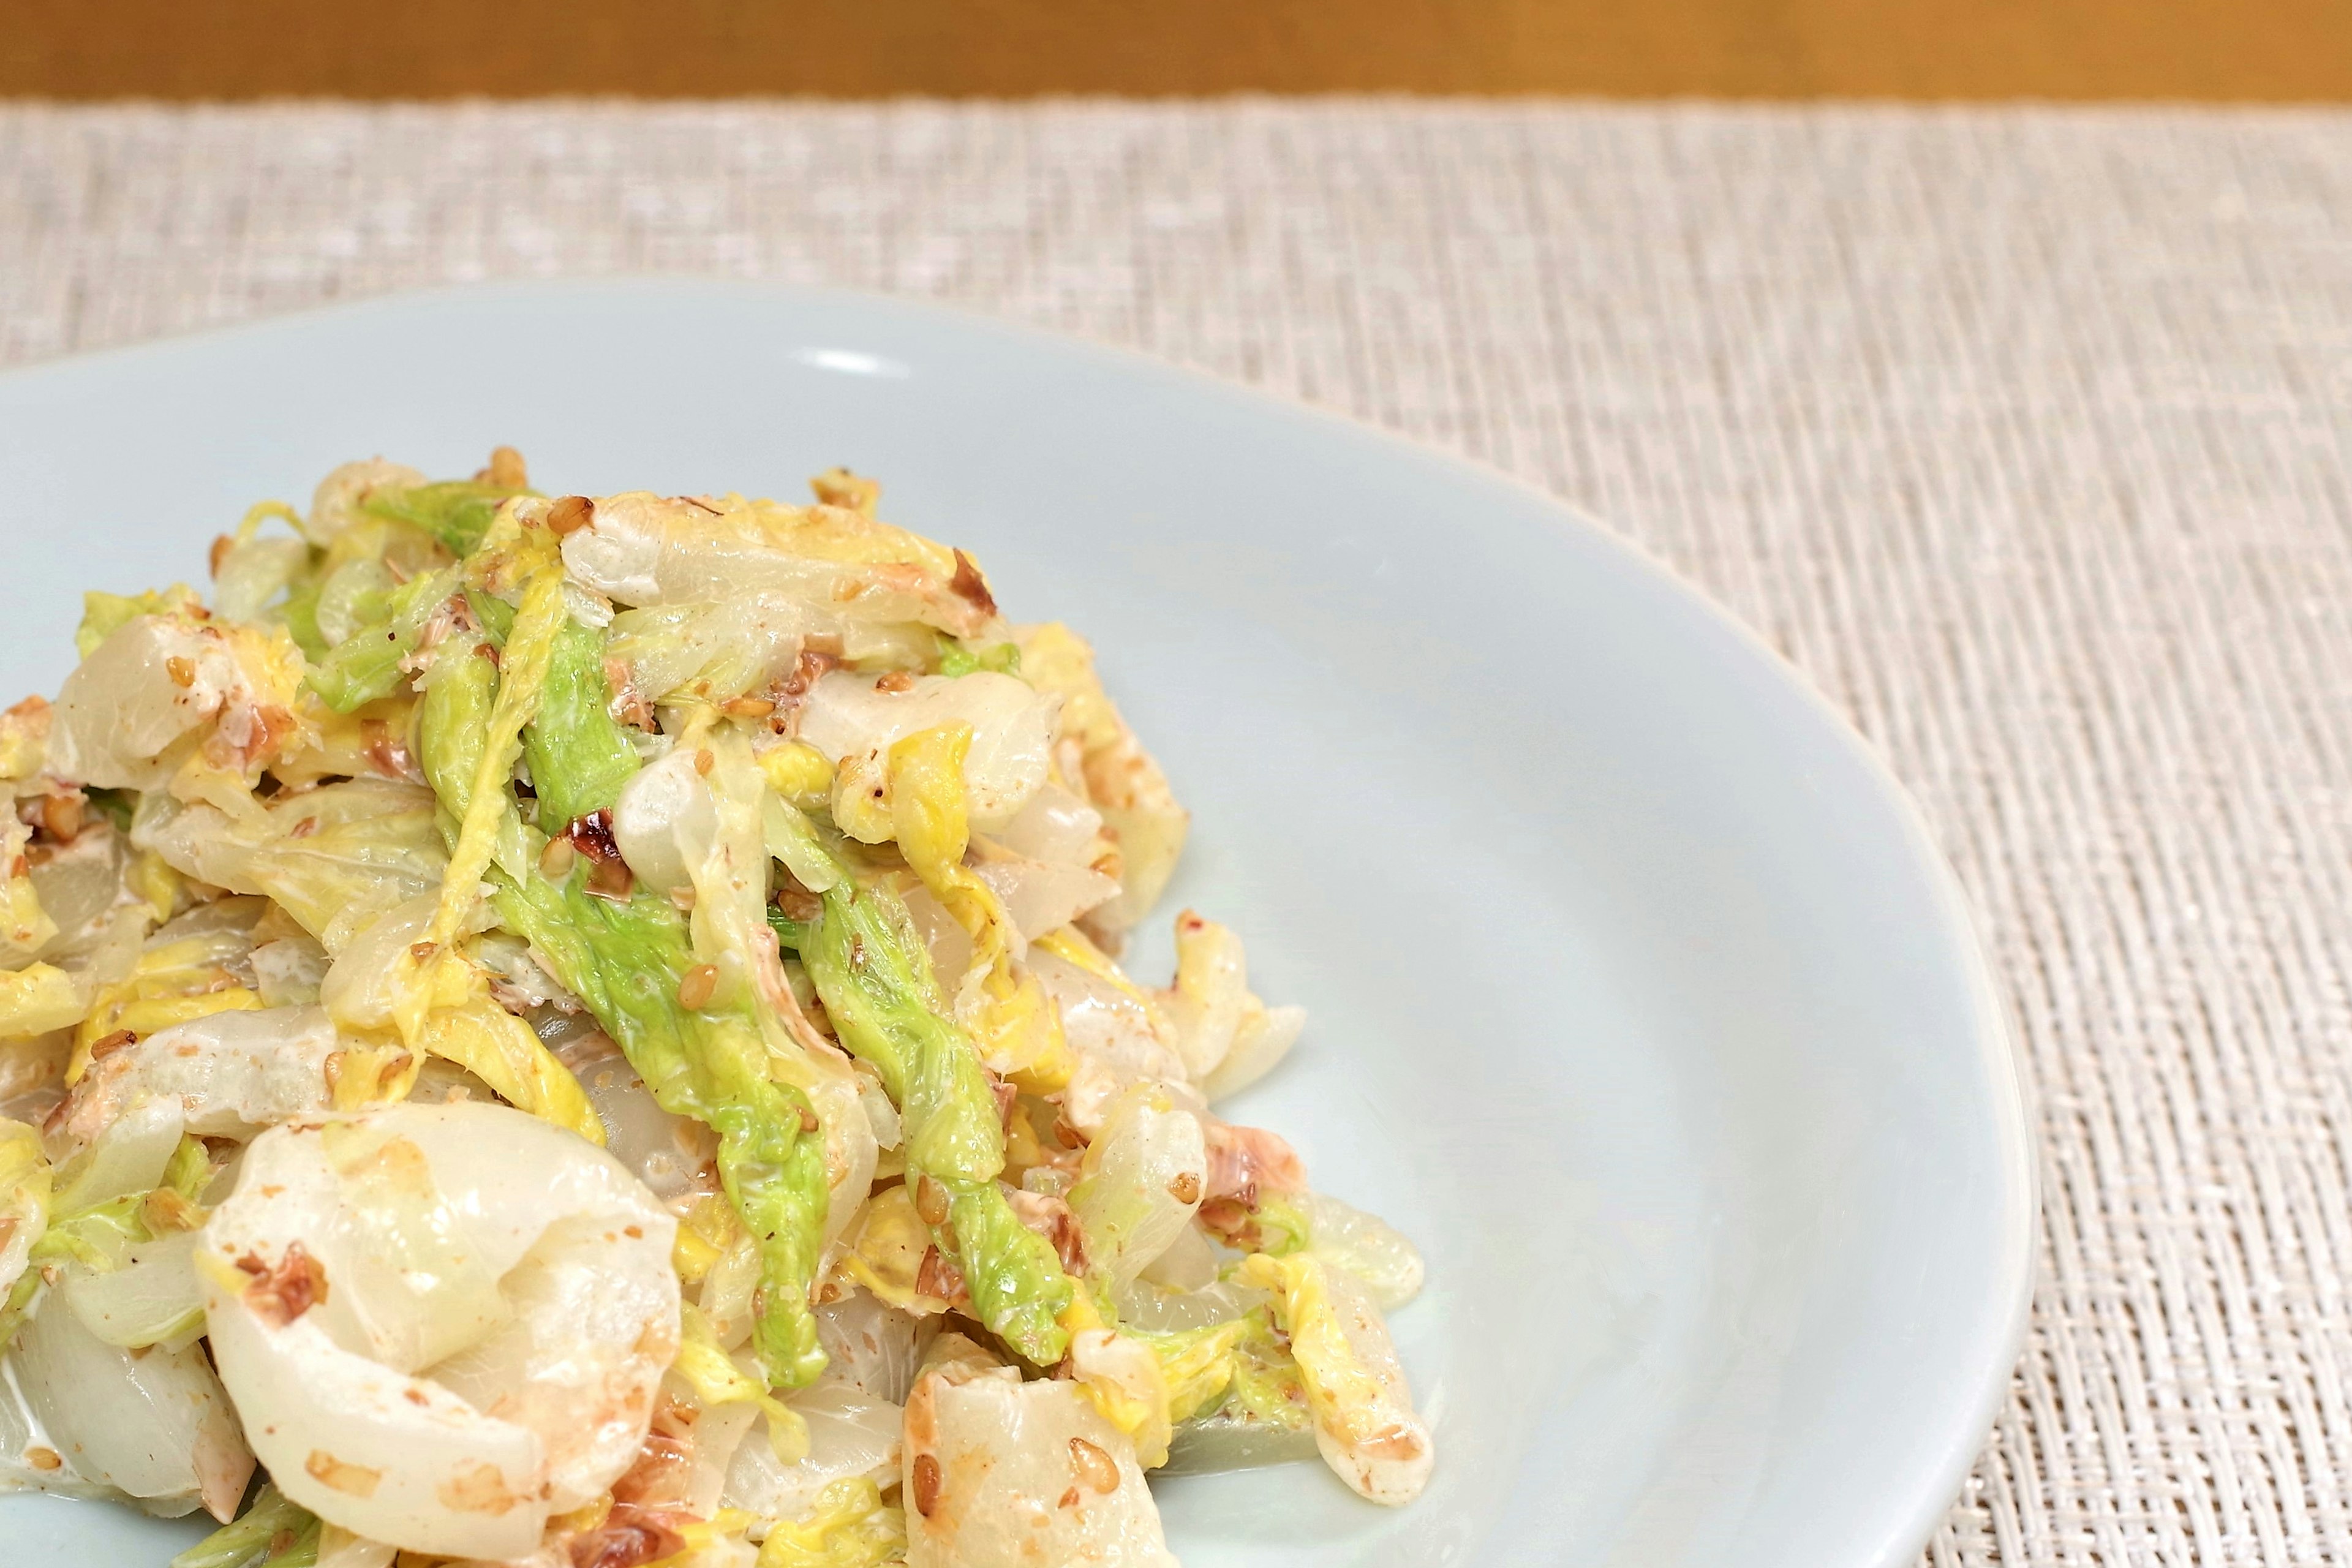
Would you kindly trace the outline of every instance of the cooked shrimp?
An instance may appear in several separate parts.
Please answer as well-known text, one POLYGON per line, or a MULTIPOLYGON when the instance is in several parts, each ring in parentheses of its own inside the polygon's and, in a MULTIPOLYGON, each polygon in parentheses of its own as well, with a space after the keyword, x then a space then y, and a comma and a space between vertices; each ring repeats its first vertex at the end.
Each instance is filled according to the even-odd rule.
POLYGON ((676 1222, 615 1159, 549 1123, 503 1106, 399 1105, 340 1121, 275 1127, 250 1144, 236 1191, 213 1215, 197 1258, 215 1356, 257 1452, 286 1493, 329 1522, 370 1539, 425 1552, 506 1560, 534 1550, 549 1517, 597 1498, 636 1457, 679 1336, 679 1287, 669 1262, 676 1222))

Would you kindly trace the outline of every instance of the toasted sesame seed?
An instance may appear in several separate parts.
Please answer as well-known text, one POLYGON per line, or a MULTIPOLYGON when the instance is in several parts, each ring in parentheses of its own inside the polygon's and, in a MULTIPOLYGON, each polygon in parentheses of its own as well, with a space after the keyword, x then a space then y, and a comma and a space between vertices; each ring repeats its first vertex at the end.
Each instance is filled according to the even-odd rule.
POLYGON ((594 503, 590 499, 577 495, 563 497, 553 503, 546 516, 547 527, 559 536, 564 536, 593 523, 594 503))
POLYGON ((707 1005, 716 994, 720 974, 714 964, 697 964, 688 970, 679 983, 677 998, 680 1006, 689 1011, 698 1010, 707 1005))
POLYGON ((568 837, 559 836, 550 840, 540 855, 539 863, 541 872, 551 879, 561 880, 568 877, 576 857, 576 847, 568 837))
POLYGON ((1116 1490, 1119 1481, 1118 1466, 1108 1452, 1083 1437, 1073 1437, 1068 1441, 1073 1466, 1079 1479, 1099 1494, 1107 1495, 1116 1490))

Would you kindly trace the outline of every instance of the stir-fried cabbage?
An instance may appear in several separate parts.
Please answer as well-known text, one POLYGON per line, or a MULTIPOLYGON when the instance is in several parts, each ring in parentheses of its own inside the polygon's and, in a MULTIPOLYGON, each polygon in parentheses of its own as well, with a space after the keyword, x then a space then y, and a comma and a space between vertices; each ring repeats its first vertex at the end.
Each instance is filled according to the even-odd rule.
POLYGON ((1381 1318, 1419 1289, 1421 1256, 1382 1221, 1315 1190, 1287 1142, 1211 1110, 1281 1064, 1305 1017, 1255 995, 1238 934, 1187 910, 1167 986, 1138 984, 1116 956, 1171 879, 1190 818, 1105 689, 1091 647, 1058 623, 1011 628, 971 556, 881 521, 879 486, 838 468, 814 479, 814 501, 546 492, 503 447, 478 473, 441 478, 377 457, 327 475, 304 511, 264 501, 220 533, 209 588, 89 594, 65 687, 0 711, 0 1490, 37 1489, 223 1521, 176 1568, 389 1568, 396 1559, 726 1568, 971 1568, 1171 1563, 1146 1476, 1324 1458, 1360 1494, 1395 1504, 1421 1489, 1433 1452, 1381 1318))

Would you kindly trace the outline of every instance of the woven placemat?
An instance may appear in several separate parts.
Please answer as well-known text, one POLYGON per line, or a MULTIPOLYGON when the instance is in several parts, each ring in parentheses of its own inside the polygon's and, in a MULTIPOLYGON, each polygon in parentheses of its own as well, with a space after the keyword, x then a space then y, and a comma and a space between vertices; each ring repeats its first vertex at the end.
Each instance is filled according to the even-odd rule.
POLYGON ((1415 106, 1378 102, 1302 106, 281 108, 194 111, 0 108, 0 363, 421 283, 486 277, 672 268, 885 289, 1117 341, 1342 409, 1511 469, 1612 521, 1761 629, 1857 722, 1923 803, 1981 914, 2038 1094, 2045 1222, 2032 1337, 1988 1448, 1928 1552, 1933 1563, 2275 1564, 2352 1561, 2352 116, 2331 113, 1939 111, 1415 106))

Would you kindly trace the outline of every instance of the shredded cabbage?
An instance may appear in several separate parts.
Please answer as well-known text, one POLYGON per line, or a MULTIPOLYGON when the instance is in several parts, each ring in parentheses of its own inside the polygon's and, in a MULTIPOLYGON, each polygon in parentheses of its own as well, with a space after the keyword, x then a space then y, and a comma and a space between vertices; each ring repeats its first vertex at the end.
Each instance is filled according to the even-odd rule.
POLYGON ((801 1091, 770 1078, 767 1053, 756 1026, 742 1009, 694 1009, 680 1004, 680 988, 694 967, 683 917, 667 898, 643 893, 623 902, 590 893, 584 867, 560 886, 536 874, 501 886, 496 906, 508 927, 529 938, 537 955, 618 1044, 664 1110, 704 1122, 719 1134, 719 1169, 732 1205, 760 1243, 766 1298, 756 1341, 763 1371, 772 1385, 803 1386, 824 1366, 807 1302, 826 1215, 826 1174, 816 1118, 801 1091))
POLYGON ((907 1541, 903 1510, 883 1502, 879 1489, 873 1480, 861 1478, 832 1482, 819 1496, 814 1509, 796 1521, 777 1522, 761 1546, 755 1568, 882 1568, 903 1560, 907 1541))
POLYGON ((1020 1224, 995 1182, 1004 1162, 1003 1131, 982 1064, 970 1039, 944 1015, 937 986, 899 901, 879 884, 861 888, 846 877, 823 895, 822 915, 808 928, 793 928, 793 941, 844 1046, 877 1069, 890 1098, 906 1117, 906 1158, 908 1181, 934 1180, 944 1194, 945 1215, 929 1220, 942 1251, 955 1255, 979 1319, 1034 1363, 1057 1363, 1068 1345, 1060 1321, 1074 1290, 1050 1244, 1020 1224))

